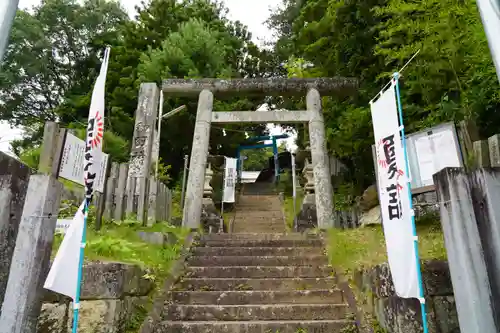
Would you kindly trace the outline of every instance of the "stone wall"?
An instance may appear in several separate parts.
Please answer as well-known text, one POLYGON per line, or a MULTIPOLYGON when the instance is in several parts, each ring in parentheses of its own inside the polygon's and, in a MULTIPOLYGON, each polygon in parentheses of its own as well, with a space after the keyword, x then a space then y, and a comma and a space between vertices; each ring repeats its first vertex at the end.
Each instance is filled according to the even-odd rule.
MULTIPOLYGON (((368 269, 355 271, 354 282, 358 292, 358 305, 362 306, 363 310, 377 320, 381 327, 391 333, 422 333, 420 302, 415 299, 404 299, 396 296, 388 264, 383 264, 368 269)), ((422 264, 423 279, 427 308, 427 315, 430 333, 460 333, 457 314, 451 281, 447 261, 427 261, 422 264)))
MULTIPOLYGON (((81 298, 80 313, 78 333, 123 333, 128 330, 137 332, 147 313, 148 306, 151 302, 150 295, 155 286, 154 282, 147 278, 147 272, 136 266, 120 263, 109 263, 94 262, 84 265, 81 298)), ((71 333, 73 310, 71 299, 52 292, 47 291, 38 324, 38 333, 71 333)))

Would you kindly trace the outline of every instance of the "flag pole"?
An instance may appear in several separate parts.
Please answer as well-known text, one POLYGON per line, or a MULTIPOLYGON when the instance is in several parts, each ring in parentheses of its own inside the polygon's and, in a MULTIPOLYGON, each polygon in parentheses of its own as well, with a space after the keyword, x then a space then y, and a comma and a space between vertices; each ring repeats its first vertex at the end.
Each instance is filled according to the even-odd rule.
MULTIPOLYGON (((80 244, 79 260, 77 281, 75 297, 73 301, 74 308, 73 311, 73 318, 72 333, 77 333, 79 316, 82 275, 84 259, 84 251, 86 243, 86 238, 87 224, 89 212, 89 208, 91 204, 93 192, 93 187, 91 182, 90 185, 90 194, 87 195, 84 207, 84 213, 82 237, 80 244)), ((101 65, 101 71, 96 82, 99 80, 103 68, 105 68, 104 74, 106 76, 109 59, 110 48, 108 46, 105 51, 103 61, 101 65)), ((89 131, 90 125, 87 129, 87 136, 86 145, 87 149, 91 143, 88 142, 89 131)), ((92 155, 91 158, 88 162, 88 166, 92 167, 94 160, 92 155)), ((87 188, 88 173, 84 173, 84 180, 87 188)), ((92 132, 93 138, 91 139, 96 139, 96 134, 92 132)), ((93 89, 96 89, 95 85, 93 89)), ((91 103, 91 109, 92 107, 92 101, 91 103)), ((104 119, 104 112, 103 117, 104 119)))
POLYGON ((84 208, 84 214, 83 231, 80 246, 79 263, 78 272, 77 287, 76 294, 73 305, 74 309, 72 331, 72 333, 77 333, 79 314, 80 303, 81 285, 83 267, 84 255, 84 250, 86 243, 86 234, 88 214, 89 209, 90 199, 86 199, 86 202, 84 208))
POLYGON ((399 121, 401 128, 401 133, 402 143, 405 161, 405 173, 407 176, 407 184, 412 225, 414 240, 414 248, 418 281, 420 296, 419 300, 421 305, 421 310, 423 330, 424 333, 428 333, 428 327, 426 313, 426 307, 423 287, 421 269, 418 245, 418 238, 416 229, 415 218, 413 207, 411 187, 411 180, 409 174, 409 165, 406 142, 403 118, 401 98, 400 95, 399 82, 400 72, 394 72, 393 77, 395 82, 396 96, 399 117, 399 121))

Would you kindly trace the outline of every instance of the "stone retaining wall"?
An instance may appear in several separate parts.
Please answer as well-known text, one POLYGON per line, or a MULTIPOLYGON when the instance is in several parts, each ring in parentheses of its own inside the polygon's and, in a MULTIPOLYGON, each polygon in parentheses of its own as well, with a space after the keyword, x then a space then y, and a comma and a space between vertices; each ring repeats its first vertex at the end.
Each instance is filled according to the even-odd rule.
MULTIPOLYGON (((147 312, 147 308, 151 301, 149 296, 154 289, 154 282, 147 278, 147 272, 136 266, 119 263, 107 263, 93 262, 84 265, 80 308, 79 333, 121 333, 133 328, 137 331, 147 312)), ((47 291, 38 324, 38 333, 70 333, 73 315, 73 308, 71 299, 52 292, 47 291)))
MULTIPOLYGON (((383 264, 368 269, 355 271, 354 282, 358 291, 362 292, 358 299, 362 306, 364 311, 370 314, 377 320, 381 327, 391 333, 422 333, 420 302, 415 299, 404 299, 396 296, 388 264, 383 264)), ((427 307, 427 315, 430 333, 460 333, 457 314, 451 281, 447 261, 427 261, 422 264, 423 281, 427 307)))

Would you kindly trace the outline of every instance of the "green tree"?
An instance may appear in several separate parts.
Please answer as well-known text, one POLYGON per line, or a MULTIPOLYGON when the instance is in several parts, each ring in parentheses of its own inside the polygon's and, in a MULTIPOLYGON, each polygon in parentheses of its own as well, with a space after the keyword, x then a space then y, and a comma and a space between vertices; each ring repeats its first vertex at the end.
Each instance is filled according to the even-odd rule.
MULTIPOLYGON (((13 125, 20 126, 43 125, 44 120, 54 120, 61 117, 65 120, 67 104, 77 108, 82 103, 82 99, 89 99, 89 87, 93 86, 94 80, 100 64, 100 59, 104 46, 120 38, 119 25, 126 19, 126 15, 115 1, 86 0, 82 5, 74 0, 46 0, 39 6, 34 8, 32 13, 22 10, 18 10, 11 33, 10 43, 3 61, 0 76, 0 120, 6 120, 13 125)), ((69 117, 79 117, 73 113, 69 117)))

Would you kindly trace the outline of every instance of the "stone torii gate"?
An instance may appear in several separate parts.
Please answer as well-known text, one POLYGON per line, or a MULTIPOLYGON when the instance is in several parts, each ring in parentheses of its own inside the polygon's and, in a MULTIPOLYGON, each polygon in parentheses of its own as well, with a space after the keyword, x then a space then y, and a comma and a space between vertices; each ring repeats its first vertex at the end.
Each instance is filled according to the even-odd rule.
POLYGON ((183 226, 194 229, 200 227, 204 181, 209 145, 211 123, 229 124, 240 123, 309 123, 310 145, 314 176, 315 195, 318 223, 319 228, 324 229, 333 227, 333 193, 329 169, 329 161, 326 148, 324 124, 320 93, 324 95, 345 95, 353 91, 357 84, 355 79, 345 78, 288 79, 284 78, 255 78, 253 79, 234 79, 230 80, 214 79, 187 80, 181 79, 171 79, 163 81, 162 89, 166 96, 188 96, 199 95, 196 121, 193 140, 187 189, 183 214, 183 226), (213 102, 214 96, 221 97, 240 95, 260 95, 265 96, 276 95, 281 96, 307 94, 306 102, 308 110, 290 111, 273 111, 261 112, 247 111, 213 112, 213 102))

